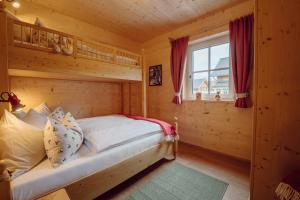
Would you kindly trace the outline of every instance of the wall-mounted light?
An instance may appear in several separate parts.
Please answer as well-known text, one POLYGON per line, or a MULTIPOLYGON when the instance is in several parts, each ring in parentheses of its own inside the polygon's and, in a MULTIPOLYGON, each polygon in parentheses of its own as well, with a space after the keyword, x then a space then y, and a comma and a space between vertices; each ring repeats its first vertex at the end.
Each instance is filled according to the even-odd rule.
POLYGON ((9 3, 11 3, 12 7, 15 9, 21 8, 20 7, 21 5, 19 1, 17 0, 0 0, 0 3, 3 2, 5 3, 5 1, 9 3))
POLYGON ((13 7, 17 9, 20 8, 20 3, 18 1, 14 1, 12 4, 13 7))
POLYGON ((17 112, 22 110, 22 109, 26 106, 20 103, 21 102, 16 95, 12 92, 2 92, 0 96, 0 102, 9 102, 11 104, 12 108, 12 112, 17 112))

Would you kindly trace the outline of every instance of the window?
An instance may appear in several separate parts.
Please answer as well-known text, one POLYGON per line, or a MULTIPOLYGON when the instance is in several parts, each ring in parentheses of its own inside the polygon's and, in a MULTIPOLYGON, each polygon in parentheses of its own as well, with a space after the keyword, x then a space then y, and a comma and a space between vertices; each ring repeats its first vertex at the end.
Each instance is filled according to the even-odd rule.
POLYGON ((193 98, 197 92, 200 92, 202 99, 207 100, 213 100, 216 94, 219 93, 221 97, 221 100, 233 100, 232 81, 232 77, 230 63, 230 56, 229 37, 227 33, 225 36, 215 38, 196 43, 189 46, 188 53, 187 68, 186 79, 184 89, 184 96, 189 99, 193 98))

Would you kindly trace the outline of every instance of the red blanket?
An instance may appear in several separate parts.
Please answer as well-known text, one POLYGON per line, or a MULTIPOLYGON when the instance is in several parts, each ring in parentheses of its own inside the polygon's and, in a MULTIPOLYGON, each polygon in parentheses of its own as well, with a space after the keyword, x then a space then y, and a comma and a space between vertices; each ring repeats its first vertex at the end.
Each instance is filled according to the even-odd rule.
POLYGON ((175 127, 168 123, 167 122, 152 118, 146 118, 141 116, 131 115, 125 115, 126 117, 137 120, 143 120, 155 123, 160 125, 163 130, 163 132, 164 132, 166 136, 176 136, 176 132, 175 127))

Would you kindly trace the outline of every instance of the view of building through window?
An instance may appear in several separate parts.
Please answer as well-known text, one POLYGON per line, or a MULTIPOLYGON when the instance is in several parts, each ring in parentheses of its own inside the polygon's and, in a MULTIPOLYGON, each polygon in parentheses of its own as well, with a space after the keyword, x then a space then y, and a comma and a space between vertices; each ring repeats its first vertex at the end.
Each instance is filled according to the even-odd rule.
POLYGON ((221 94, 227 95, 230 94, 230 79, 231 77, 230 72, 229 49, 229 43, 217 45, 215 46, 211 46, 207 48, 199 49, 192 52, 192 65, 193 71, 192 69, 193 87, 193 93, 201 92, 203 94, 216 94, 218 91, 221 94))

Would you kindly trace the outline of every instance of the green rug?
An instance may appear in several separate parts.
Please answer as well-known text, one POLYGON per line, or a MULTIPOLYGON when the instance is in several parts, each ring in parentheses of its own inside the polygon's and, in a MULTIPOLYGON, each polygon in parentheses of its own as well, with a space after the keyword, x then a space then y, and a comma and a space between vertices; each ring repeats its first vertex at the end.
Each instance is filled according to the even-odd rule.
POLYGON ((214 178, 192 169, 178 163, 174 162, 165 170, 135 192, 128 197, 127 200, 222 200, 223 196, 229 184, 214 178))

